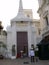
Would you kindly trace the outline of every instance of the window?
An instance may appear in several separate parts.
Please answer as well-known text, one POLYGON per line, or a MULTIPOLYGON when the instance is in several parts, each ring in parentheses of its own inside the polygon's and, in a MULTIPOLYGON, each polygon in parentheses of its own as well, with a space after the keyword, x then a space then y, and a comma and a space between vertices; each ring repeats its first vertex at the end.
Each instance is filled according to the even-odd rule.
POLYGON ((49 0, 47 0, 47 4, 49 4, 49 0))
POLYGON ((23 21, 20 22, 23 23, 23 21))
POLYGON ((48 26, 48 17, 46 16, 45 20, 46 18, 46 23, 48 26))
POLYGON ((41 32, 41 31, 39 28, 38 30, 39 36, 41 32))
POLYGON ((0 36, 1 34, 1 29, 0 31, 0 36))
POLYGON ((30 17, 28 14, 27 17, 30 17))

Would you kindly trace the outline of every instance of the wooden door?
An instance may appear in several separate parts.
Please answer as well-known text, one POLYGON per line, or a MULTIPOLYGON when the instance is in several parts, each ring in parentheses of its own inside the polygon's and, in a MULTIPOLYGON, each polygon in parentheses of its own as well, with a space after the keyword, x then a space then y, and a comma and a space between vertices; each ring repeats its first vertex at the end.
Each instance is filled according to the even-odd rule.
POLYGON ((25 51, 27 55, 28 51, 28 39, 27 32, 17 32, 17 56, 20 57, 20 51, 25 51))

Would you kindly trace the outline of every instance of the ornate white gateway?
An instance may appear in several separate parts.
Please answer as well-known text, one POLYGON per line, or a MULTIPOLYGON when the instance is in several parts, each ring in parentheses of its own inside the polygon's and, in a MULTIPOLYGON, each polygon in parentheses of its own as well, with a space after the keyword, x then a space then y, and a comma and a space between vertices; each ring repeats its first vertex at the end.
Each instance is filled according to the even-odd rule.
POLYGON ((20 57, 20 55, 21 51, 22 51, 28 55, 29 55, 29 50, 31 49, 31 45, 34 44, 35 47, 37 43, 36 42, 36 30, 34 25, 33 27, 32 19, 30 19, 30 18, 25 16, 23 11, 22 2, 21 0, 20 1, 19 6, 19 10, 17 16, 11 20, 11 27, 10 25, 7 29, 7 44, 9 55, 9 57, 13 58, 20 57))

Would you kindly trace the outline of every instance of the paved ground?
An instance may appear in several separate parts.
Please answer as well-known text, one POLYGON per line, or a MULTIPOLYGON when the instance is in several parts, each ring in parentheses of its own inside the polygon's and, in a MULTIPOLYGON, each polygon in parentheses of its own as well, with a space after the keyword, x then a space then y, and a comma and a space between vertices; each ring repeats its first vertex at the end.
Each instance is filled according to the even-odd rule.
POLYGON ((37 62, 32 62, 31 64, 30 59, 31 58, 20 58, 22 59, 17 59, 13 60, 9 59, 5 59, 1 60, 0 58, 0 65, 49 65, 49 60, 40 60, 37 62), (27 64, 23 62, 29 62, 27 64))

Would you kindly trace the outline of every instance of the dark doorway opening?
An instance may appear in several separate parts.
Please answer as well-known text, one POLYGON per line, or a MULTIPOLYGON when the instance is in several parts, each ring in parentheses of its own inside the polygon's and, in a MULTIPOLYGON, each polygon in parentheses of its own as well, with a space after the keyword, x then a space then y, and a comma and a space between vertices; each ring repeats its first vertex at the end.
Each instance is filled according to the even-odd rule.
POLYGON ((49 36, 46 36, 44 39, 43 38, 39 44, 37 44, 38 46, 39 52, 38 50, 39 55, 39 59, 44 60, 49 60, 49 36))

